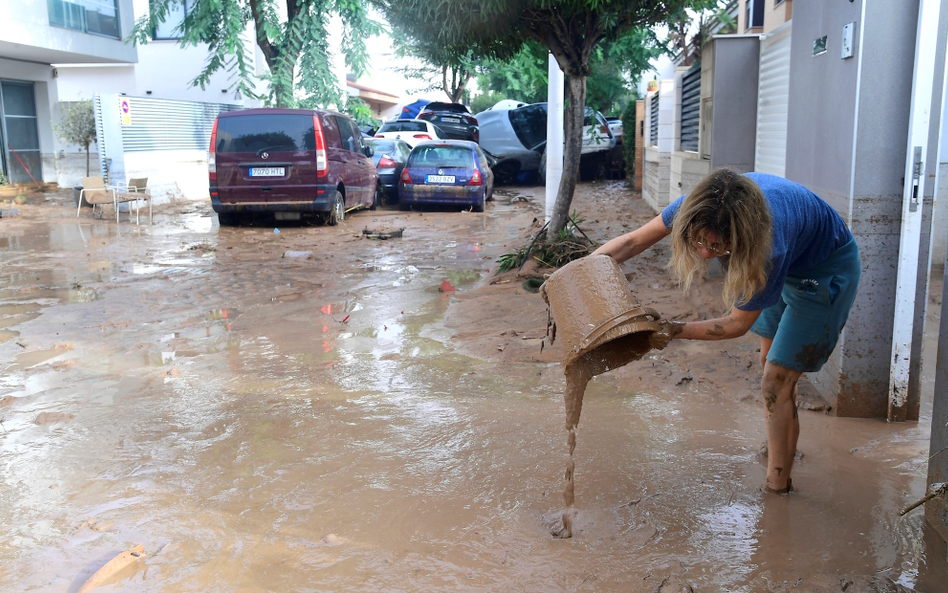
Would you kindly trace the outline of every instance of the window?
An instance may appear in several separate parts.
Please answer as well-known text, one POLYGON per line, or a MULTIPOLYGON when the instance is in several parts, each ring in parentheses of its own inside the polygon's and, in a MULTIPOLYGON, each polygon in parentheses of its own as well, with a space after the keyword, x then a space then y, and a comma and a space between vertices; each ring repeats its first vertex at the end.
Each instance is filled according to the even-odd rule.
POLYGON ((186 14, 190 11, 194 4, 194 0, 179 0, 180 3, 176 2, 169 5, 167 14, 164 22, 160 23, 153 29, 153 40, 174 40, 181 39, 182 36, 179 28, 183 23, 186 14))
POLYGON ((339 130, 342 148, 352 152, 359 152, 360 148, 358 140, 348 119, 340 117, 335 117, 336 123, 339 130))
POLYGON ((746 0, 746 10, 745 21, 747 30, 758 27, 763 27, 764 21, 764 8, 765 4, 764 0, 746 0))
POLYGON ((118 11, 118 0, 47 0, 48 13, 50 25, 78 30, 84 32, 121 39, 119 24, 118 11))
POLYGON ((518 139, 524 147, 532 150, 546 141, 547 131, 547 104, 540 103, 509 111, 508 116, 512 127, 518 139))

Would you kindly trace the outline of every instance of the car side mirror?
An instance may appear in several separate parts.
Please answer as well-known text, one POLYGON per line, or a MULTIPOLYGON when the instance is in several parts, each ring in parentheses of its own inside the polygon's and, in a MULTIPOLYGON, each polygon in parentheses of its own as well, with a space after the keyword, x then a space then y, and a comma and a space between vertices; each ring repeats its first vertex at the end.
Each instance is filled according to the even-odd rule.
POLYGON ((370 146, 366 146, 365 149, 365 155, 368 157, 373 157, 374 155, 374 149, 370 146))

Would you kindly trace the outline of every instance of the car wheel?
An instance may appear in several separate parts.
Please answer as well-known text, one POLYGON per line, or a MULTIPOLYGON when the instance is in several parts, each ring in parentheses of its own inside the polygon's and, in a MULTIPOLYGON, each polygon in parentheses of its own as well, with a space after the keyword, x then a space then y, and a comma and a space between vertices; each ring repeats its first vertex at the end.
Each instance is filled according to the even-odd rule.
POLYGON ((493 187, 491 187, 485 199, 487 201, 493 201, 493 187))
POLYGON ((472 211, 475 212, 484 212, 485 207, 485 203, 483 199, 481 201, 472 205, 472 211))
POLYGON ((342 193, 336 190, 333 206, 331 210, 326 217, 326 224, 330 226, 336 226, 345 220, 345 208, 344 199, 342 193))
POLYGON ((514 162, 506 162, 495 165, 493 171, 496 183, 503 185, 511 184, 515 182, 519 168, 514 162))
POLYGON ((400 201, 399 203, 399 207, 401 211, 408 211, 411 209, 411 205, 400 201))
POLYGON ((595 180, 598 174, 599 166, 599 159, 592 155, 585 159, 581 159, 580 166, 580 181, 590 181, 595 180))
POLYGON ((219 226, 236 226, 239 222, 239 216, 237 213, 229 212, 223 212, 219 213, 218 212, 219 226))
POLYGON ((385 205, 385 198, 384 189, 380 181, 377 185, 370 210, 376 210, 379 205, 385 205))

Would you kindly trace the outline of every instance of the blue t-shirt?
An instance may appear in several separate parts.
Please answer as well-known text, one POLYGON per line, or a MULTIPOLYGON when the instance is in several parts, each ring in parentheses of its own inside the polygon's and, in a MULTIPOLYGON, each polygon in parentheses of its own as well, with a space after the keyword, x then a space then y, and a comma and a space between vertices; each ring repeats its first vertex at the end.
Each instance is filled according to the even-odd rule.
MULTIPOLYGON (((773 225, 773 239, 771 257, 772 265, 765 288, 737 308, 747 311, 762 310, 779 302, 785 280, 788 275, 798 277, 824 261, 832 251, 848 243, 853 237, 843 220, 835 210, 806 187, 777 176, 760 173, 747 173, 746 176, 753 180, 761 189, 769 206, 773 225)), ((662 220, 669 230, 685 196, 681 196, 662 211, 662 220)))

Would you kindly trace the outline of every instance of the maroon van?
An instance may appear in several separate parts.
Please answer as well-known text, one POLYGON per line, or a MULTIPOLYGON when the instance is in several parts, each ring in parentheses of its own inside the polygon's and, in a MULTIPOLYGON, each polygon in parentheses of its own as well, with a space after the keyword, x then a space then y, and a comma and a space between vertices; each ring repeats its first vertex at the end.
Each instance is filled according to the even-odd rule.
POLYGON ((272 213, 277 220, 299 220, 305 216, 319 216, 329 225, 336 225, 344 219, 346 212, 361 208, 375 209, 380 202, 382 188, 372 158, 372 149, 364 143, 360 130, 349 116, 331 111, 294 109, 260 108, 219 113, 214 124, 208 159, 210 198, 221 225, 236 225, 243 214, 272 213))

